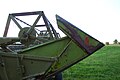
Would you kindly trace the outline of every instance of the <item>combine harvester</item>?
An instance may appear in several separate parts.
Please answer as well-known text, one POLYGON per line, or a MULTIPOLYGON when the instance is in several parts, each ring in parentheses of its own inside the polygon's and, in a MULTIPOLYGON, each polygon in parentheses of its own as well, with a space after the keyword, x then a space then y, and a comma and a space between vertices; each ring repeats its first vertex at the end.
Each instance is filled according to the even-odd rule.
POLYGON ((60 30, 66 34, 66 37, 60 38, 60 36, 45 16, 43 11, 37 11, 35 12, 31 12, 17 13, 9 14, 5 29, 3 36, 4 37, 0 37, 0 80, 59 80, 55 77, 57 77, 58 74, 67 69, 73 65, 87 57, 104 46, 104 44, 103 44, 86 33, 76 27, 67 21, 60 17, 61 16, 56 15, 57 24, 60 30), (18 37, 7 37, 11 21, 12 21, 17 25, 20 30, 18 34, 18 37), (21 17, 37 15, 37 19, 33 23, 32 25, 19 18, 21 17), (37 24, 42 17, 44 24, 37 24), (21 26, 20 22, 21 23, 27 26, 25 27, 21 26), (53 79, 54 76, 56 79, 53 79))

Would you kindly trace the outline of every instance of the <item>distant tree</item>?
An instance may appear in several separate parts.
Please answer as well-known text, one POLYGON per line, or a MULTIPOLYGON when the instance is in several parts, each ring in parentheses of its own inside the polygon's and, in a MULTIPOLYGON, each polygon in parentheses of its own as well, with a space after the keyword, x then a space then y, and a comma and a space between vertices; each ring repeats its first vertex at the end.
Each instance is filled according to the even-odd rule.
POLYGON ((106 42, 106 45, 109 45, 109 42, 106 42))
POLYGON ((118 40, 116 39, 112 42, 114 42, 114 44, 118 44, 118 40))
POLYGON ((117 43, 120 44, 120 42, 117 43))

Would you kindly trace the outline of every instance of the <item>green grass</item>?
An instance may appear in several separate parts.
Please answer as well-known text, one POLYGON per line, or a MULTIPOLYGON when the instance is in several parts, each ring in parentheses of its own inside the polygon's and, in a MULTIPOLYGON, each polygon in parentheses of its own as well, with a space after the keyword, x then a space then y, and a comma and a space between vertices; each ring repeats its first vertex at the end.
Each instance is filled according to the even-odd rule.
POLYGON ((71 67, 71 68, 68 69, 63 72, 63 76, 64 80, 120 80, 120 46, 105 46, 105 47, 98 51, 93 54, 87 58, 71 67))

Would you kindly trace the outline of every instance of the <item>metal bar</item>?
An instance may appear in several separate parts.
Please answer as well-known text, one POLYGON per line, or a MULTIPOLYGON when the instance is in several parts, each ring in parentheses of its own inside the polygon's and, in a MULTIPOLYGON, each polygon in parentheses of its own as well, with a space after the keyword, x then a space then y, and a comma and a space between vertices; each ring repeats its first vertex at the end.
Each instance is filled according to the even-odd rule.
POLYGON ((6 37, 8 32, 9 27, 11 19, 10 15, 9 14, 6 25, 4 32, 3 37, 6 37))
POLYGON ((48 21, 44 13, 43 15, 43 19, 46 25, 48 31, 50 35, 50 38, 53 39, 53 36, 51 31, 50 26, 48 23, 48 21))
POLYGON ((26 69, 22 67, 25 65, 23 65, 21 57, 22 59, 24 56, 19 57, 18 54, 16 58, 18 70, 19 68, 21 72, 20 71, 19 74, 21 73, 22 76, 24 76, 25 70, 26 69))
POLYGON ((47 19, 50 25, 52 30, 56 40, 57 39, 59 38, 57 33, 55 29, 54 29, 52 25, 49 21, 48 19, 47 19))
POLYGON ((27 34, 30 34, 38 22, 42 15, 42 14, 41 12, 31 27, 27 32, 27 34))
POLYGON ((47 25, 45 25, 37 25, 34 27, 43 27, 47 25))
POLYGON ((16 18, 11 15, 10 16, 11 18, 15 23, 18 27, 19 29, 23 29, 22 28, 19 23, 14 19, 16 18))
POLYGON ((40 61, 49 62, 53 62, 57 59, 54 57, 48 57, 40 56, 28 55, 24 55, 24 58, 23 57, 23 55, 18 55, 16 54, 20 54, 21 51, 16 52, 18 53, 12 54, 6 54, 8 55, 4 54, 0 54, 4 57, 12 58, 16 58, 19 57, 24 59, 31 60, 40 61))
POLYGON ((16 19, 25 24, 31 27, 31 25, 20 19, 15 17, 15 19, 16 19))
POLYGON ((63 52, 62 50, 59 56, 58 54, 58 59, 62 56, 69 46, 71 44, 72 40, 70 40, 66 45, 63 50, 63 52))
POLYGON ((34 12, 27 12, 17 13, 13 13, 10 15, 17 16, 24 16, 33 15, 37 15, 41 13, 42 12, 44 11, 36 11, 34 12))
MULTIPOLYGON (((16 19, 25 24, 31 27, 33 25, 31 25, 20 19, 15 17, 15 19, 16 19)), ((46 25, 37 25, 34 27, 44 27, 46 25)))

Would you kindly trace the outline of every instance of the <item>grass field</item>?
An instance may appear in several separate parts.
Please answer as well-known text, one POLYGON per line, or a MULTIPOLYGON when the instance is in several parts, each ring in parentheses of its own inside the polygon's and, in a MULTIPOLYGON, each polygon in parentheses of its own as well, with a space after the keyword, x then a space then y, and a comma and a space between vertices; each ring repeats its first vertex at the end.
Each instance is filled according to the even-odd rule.
POLYGON ((106 46, 104 47, 100 50, 96 52, 87 58, 80 62, 68 69, 63 72, 63 77, 64 79, 62 80, 120 80, 120 46, 115 46, 115 45, 113 46, 106 46))

